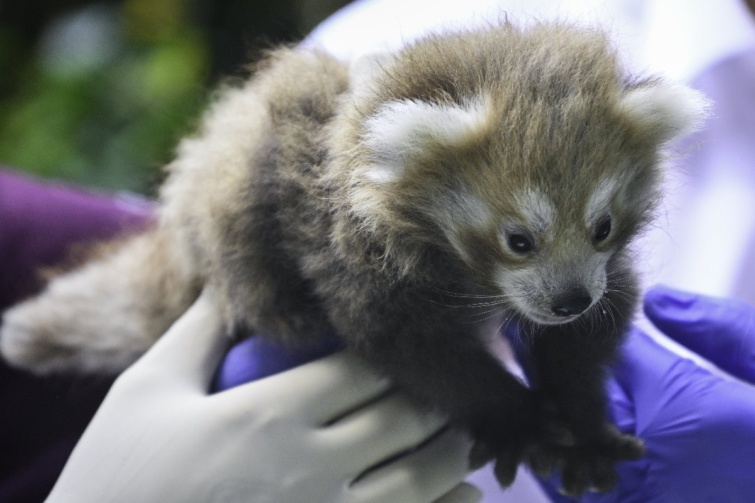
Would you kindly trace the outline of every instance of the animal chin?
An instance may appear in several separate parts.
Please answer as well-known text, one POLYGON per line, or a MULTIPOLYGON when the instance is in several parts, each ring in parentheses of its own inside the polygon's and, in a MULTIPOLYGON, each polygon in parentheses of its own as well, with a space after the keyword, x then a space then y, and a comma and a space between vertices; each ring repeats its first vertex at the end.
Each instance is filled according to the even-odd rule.
POLYGON ((522 316, 534 323, 541 325, 559 325, 569 323, 582 316, 585 312, 570 316, 560 316, 533 310, 521 311, 522 316))

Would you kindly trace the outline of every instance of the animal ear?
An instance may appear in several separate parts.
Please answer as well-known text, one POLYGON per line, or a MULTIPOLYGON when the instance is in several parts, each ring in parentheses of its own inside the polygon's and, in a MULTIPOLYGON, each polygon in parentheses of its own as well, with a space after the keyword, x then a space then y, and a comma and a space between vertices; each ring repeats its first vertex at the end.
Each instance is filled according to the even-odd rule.
POLYGON ((460 146, 484 133, 491 122, 489 110, 485 99, 479 97, 462 105, 432 103, 415 100, 404 100, 388 102, 379 108, 377 112, 366 120, 362 143, 371 152, 371 163, 367 172, 367 177, 376 182, 389 182, 398 180, 406 171, 409 164, 416 156, 433 148, 443 148, 460 146))
POLYGON ((645 83, 626 90, 620 100, 620 108, 629 116, 632 121, 643 129, 645 133, 660 139, 661 142, 667 142, 677 137, 691 133, 698 129, 710 113, 711 103, 702 93, 680 84, 658 80, 645 83))

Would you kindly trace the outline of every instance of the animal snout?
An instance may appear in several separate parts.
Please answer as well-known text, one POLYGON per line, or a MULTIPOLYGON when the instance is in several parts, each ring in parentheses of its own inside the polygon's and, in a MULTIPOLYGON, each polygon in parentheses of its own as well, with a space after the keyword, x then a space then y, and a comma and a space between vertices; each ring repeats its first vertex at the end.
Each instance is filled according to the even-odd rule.
POLYGON ((570 290, 570 291, 557 297, 554 301, 551 308, 553 314, 557 316, 564 317, 574 316, 582 313, 591 305, 592 299, 589 293, 583 288, 570 290))

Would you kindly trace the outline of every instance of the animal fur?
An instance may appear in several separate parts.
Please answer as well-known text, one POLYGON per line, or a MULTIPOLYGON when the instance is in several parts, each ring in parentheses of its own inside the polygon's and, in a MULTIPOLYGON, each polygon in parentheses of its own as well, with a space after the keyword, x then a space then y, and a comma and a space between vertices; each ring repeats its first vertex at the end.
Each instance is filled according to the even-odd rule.
POLYGON ((226 89, 208 114, 197 136, 183 140, 162 191, 158 224, 98 260, 51 282, 46 292, 6 312, 2 332, 2 354, 12 363, 39 372, 118 372, 143 353, 190 304, 204 284, 219 294, 231 332, 254 332, 295 346, 314 345, 335 332, 349 349, 428 406, 443 412, 477 439, 476 459, 496 458, 496 475, 507 486, 522 459, 543 472, 561 466, 566 490, 577 494, 591 486, 608 489, 614 481, 613 462, 642 455, 642 443, 605 424, 604 368, 616 352, 635 307, 637 288, 626 249, 650 215, 658 195, 660 150, 670 139, 695 127, 706 106, 703 98, 688 89, 656 79, 633 79, 625 73, 604 34, 562 25, 540 24, 523 30, 507 23, 487 29, 426 38, 394 54, 371 56, 349 66, 315 50, 275 50, 243 87, 226 89), (519 319, 535 366, 531 389, 509 374, 487 350, 483 330, 485 318, 507 315, 519 319))

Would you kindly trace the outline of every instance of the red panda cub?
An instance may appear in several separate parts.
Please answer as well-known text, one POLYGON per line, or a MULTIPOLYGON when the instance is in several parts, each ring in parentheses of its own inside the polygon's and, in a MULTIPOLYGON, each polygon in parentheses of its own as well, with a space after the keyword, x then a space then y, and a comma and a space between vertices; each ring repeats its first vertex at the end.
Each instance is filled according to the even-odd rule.
POLYGON ((346 347, 428 407, 442 413, 475 438, 474 461, 495 460, 495 472, 502 486, 511 484, 520 461, 544 472, 559 467, 566 492, 610 488, 615 481, 614 462, 642 456, 643 443, 605 423, 604 368, 616 354, 639 294, 626 247, 650 217, 658 197, 662 149, 671 139, 696 127, 707 104, 696 92, 657 78, 634 79, 625 73, 604 34, 559 24, 538 24, 524 29, 505 23, 480 30, 429 36, 395 53, 367 57, 348 65, 317 51, 284 48, 273 52, 243 86, 225 89, 206 117, 198 134, 182 141, 161 192, 161 203, 154 228, 118 244, 81 268, 53 280, 45 292, 5 312, 0 345, 8 362, 42 374, 69 371, 118 373, 142 354, 191 303, 203 286, 212 287, 224 306, 228 329, 235 334, 255 333, 294 346, 315 345, 335 333, 346 347), (517 319, 535 368, 529 388, 508 372, 488 350, 485 318, 517 319))

